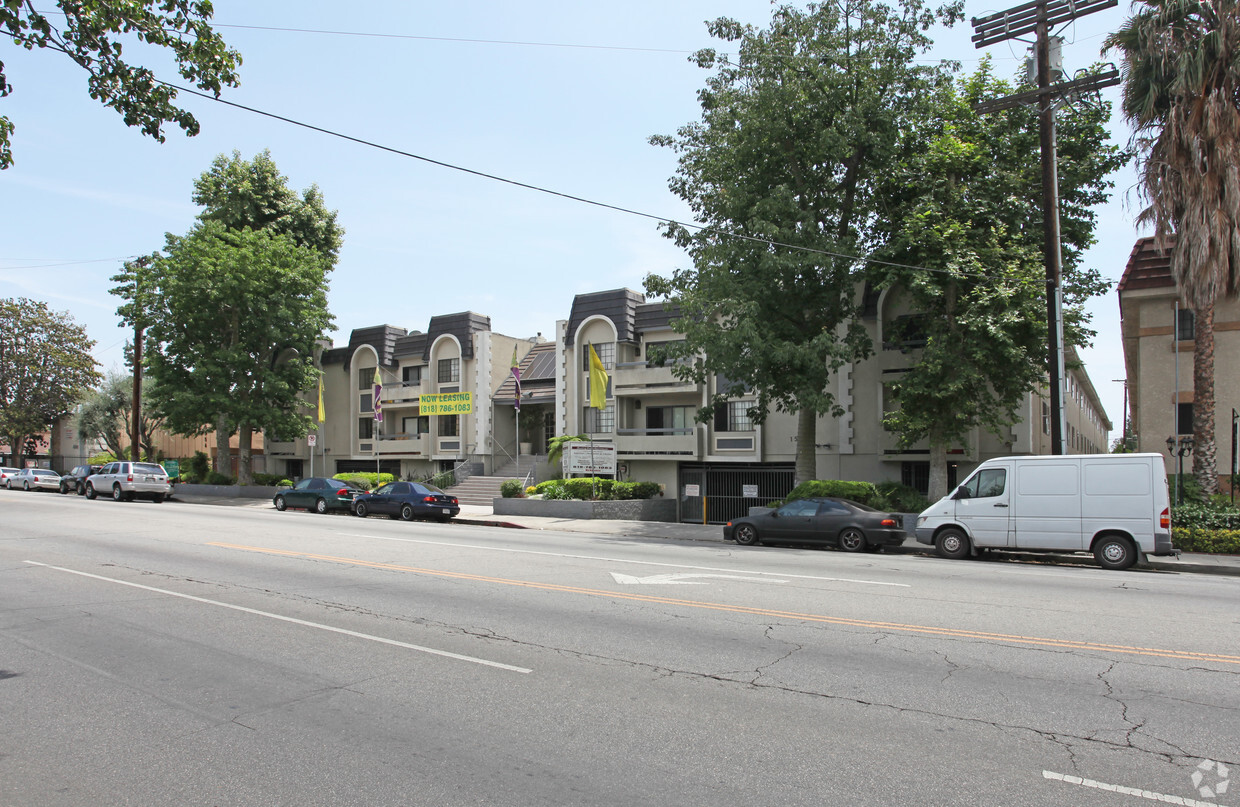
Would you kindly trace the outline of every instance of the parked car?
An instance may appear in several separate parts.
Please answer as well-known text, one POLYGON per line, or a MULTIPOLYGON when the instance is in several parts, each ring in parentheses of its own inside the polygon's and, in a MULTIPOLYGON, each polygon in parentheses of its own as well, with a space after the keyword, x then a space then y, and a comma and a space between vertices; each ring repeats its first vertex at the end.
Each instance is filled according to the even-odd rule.
POLYGON ((85 482, 90 475, 98 473, 104 467, 100 465, 81 465, 73 467, 68 473, 61 476, 59 489, 61 494, 67 494, 71 492, 81 495, 85 495, 85 482))
POLYGON ((305 508, 321 514, 334 510, 352 511, 355 496, 364 493, 363 489, 349 482, 329 478, 313 477, 300 480, 293 488, 281 491, 274 496, 273 503, 277 510, 283 511, 289 508, 305 508))
POLYGON ((724 528, 724 538, 742 545, 752 545, 760 543, 810 543, 832 545, 849 552, 859 552, 902 544, 906 538, 901 515, 882 512, 847 499, 828 497, 797 499, 774 510, 729 521, 724 528))
POLYGON ((460 513, 459 500, 430 484, 395 481, 384 485, 372 492, 361 495, 354 501, 354 513, 362 518, 372 514, 383 515, 408 521, 417 518, 430 518, 445 522, 460 513))
POLYGON ((167 474, 163 467, 155 463, 122 461, 108 463, 96 473, 87 477, 85 485, 85 496, 89 499, 95 499, 99 494, 108 495, 115 501, 131 501, 137 497, 148 498, 159 504, 171 491, 171 485, 167 474))
POLYGON ((21 469, 8 467, 0 467, 0 486, 8 488, 8 481, 19 473, 21 469))
POLYGON ((26 468, 20 470, 17 474, 7 478, 5 482, 7 488, 11 490, 16 487, 26 491, 34 490, 58 490, 60 483, 61 476, 54 470, 41 468, 26 468))

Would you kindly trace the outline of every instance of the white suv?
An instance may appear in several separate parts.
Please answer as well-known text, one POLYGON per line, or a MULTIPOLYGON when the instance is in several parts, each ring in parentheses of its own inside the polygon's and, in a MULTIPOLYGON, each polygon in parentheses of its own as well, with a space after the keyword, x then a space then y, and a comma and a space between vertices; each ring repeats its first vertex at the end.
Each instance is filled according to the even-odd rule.
POLYGON ((137 497, 149 498, 159 504, 171 491, 171 485, 167 474, 163 467, 154 463, 124 461, 109 463, 102 468, 99 473, 89 476, 86 481, 85 494, 88 499, 93 499, 100 495, 110 495, 114 501, 131 501, 137 497))

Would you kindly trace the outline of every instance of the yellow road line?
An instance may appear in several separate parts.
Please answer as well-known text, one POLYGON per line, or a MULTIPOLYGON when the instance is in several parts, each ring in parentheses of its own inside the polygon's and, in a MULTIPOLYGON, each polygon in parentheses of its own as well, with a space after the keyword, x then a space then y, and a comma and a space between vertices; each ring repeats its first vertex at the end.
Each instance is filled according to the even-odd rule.
POLYGON ((1067 649, 1095 651, 1183 660, 1240 665, 1240 656, 1111 644, 1062 639, 857 619, 684 599, 637 593, 535 582, 369 561, 307 552, 211 542, 209 546, 280 556, 314 560, 439 577, 551 591, 754 615, 783 618, 876 630, 889 631, 1067 649))

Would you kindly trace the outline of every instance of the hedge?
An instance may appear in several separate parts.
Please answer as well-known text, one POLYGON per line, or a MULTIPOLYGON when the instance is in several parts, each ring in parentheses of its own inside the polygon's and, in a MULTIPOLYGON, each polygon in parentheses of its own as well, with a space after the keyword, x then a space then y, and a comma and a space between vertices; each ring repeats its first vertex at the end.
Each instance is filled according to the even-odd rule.
POLYGON ((1240 554, 1240 530, 1232 529, 1203 529, 1174 527, 1173 532, 1173 545, 1181 551, 1199 553, 1240 554))
POLYGON ((885 503, 875 485, 868 482, 833 480, 808 480, 796 486, 786 497, 785 502, 812 497, 833 497, 847 499, 868 506, 877 507, 873 502, 885 503))
POLYGON ((351 483, 366 490, 370 490, 395 480, 394 474, 386 473, 364 472, 350 472, 337 474, 331 478, 351 483))
POLYGON ((540 495, 547 499, 600 500, 616 500, 649 499, 659 494, 661 490, 659 484, 654 482, 630 482, 599 478, 572 478, 548 480, 532 487, 526 492, 532 495, 540 495))

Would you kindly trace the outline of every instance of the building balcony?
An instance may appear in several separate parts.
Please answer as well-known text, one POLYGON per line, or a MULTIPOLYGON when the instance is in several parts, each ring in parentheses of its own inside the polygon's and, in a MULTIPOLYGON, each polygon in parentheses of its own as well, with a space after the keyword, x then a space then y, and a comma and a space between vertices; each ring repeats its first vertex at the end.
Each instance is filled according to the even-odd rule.
POLYGON ((380 400, 383 407, 411 406, 416 406, 423 391, 421 382, 414 384, 395 384, 383 387, 380 400))
POLYGON ((627 362, 615 364, 612 377, 612 391, 615 396, 649 396, 664 393, 679 393, 694 392, 699 389, 699 385, 693 382, 680 380, 673 375, 672 370, 673 365, 660 366, 642 362, 627 362))
POLYGON ((381 456, 401 455, 406 456, 425 456, 428 448, 428 436, 423 434, 406 434, 399 433, 379 435, 373 438, 358 441, 359 453, 376 453, 381 456))
POLYGON ((693 427, 681 428, 649 429, 618 429, 615 440, 618 455, 630 457, 641 456, 667 456, 699 458, 702 456, 701 445, 701 430, 693 427))

